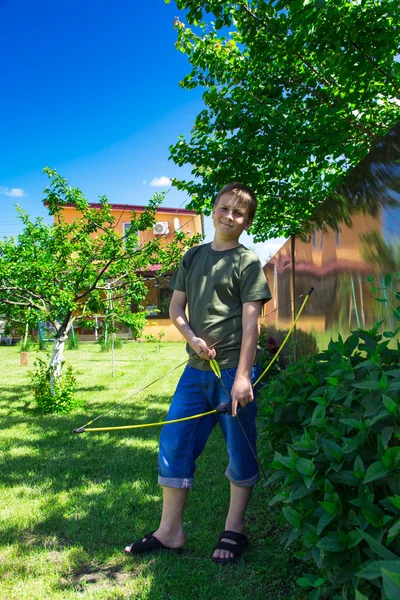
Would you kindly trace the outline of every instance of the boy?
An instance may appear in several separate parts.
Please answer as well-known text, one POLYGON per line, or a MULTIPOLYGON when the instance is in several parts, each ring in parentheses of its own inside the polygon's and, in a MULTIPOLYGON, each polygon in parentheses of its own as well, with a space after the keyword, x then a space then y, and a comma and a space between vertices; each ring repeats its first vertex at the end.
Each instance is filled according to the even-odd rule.
POLYGON ((258 258, 238 242, 241 233, 251 226, 258 203, 251 188, 239 183, 232 183, 224 187, 217 196, 212 213, 215 235, 212 243, 194 247, 186 253, 178 270, 170 284, 174 291, 170 306, 170 317, 187 341, 189 360, 175 392, 168 415, 168 421, 209 411, 222 402, 227 403, 226 391, 232 395, 232 415, 218 413, 196 419, 164 426, 160 437, 159 460, 159 482, 163 487, 163 509, 159 528, 126 548, 125 552, 137 554, 159 550, 178 550, 184 545, 183 514, 189 489, 193 487, 196 458, 201 454, 210 433, 216 423, 220 425, 227 445, 229 464, 225 474, 230 481, 231 499, 224 532, 220 536, 212 558, 215 563, 230 564, 238 560, 248 543, 245 533, 244 517, 254 484, 259 480, 258 465, 254 455, 256 451, 256 409, 252 384, 259 376, 260 368, 254 365, 259 335, 259 320, 263 303, 272 298, 258 258), (208 363, 215 357, 221 369, 223 385, 222 386, 208 363), (239 405, 241 422, 253 449, 253 453, 235 416, 239 405), (188 304, 189 321, 184 311, 188 304))

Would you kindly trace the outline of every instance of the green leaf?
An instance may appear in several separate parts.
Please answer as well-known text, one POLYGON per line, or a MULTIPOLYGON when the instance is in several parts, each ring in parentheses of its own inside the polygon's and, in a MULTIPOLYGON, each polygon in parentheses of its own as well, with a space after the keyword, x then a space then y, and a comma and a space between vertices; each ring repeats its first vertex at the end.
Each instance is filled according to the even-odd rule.
POLYGON ((275 495, 268 503, 269 506, 273 506, 278 503, 287 500, 287 495, 285 494, 279 493, 275 495))
POLYGON ((362 538, 361 534, 357 530, 353 530, 348 533, 348 542, 347 547, 350 549, 358 545, 362 538))
POLYGON ((386 548, 380 543, 376 540, 370 535, 365 532, 358 529, 358 530, 362 536, 369 545, 374 552, 383 558, 387 560, 397 560, 398 558, 396 555, 386 548))
POLYGON ((376 561, 369 561, 363 564, 357 573, 357 576, 363 579, 372 580, 379 578, 381 575, 381 571, 382 567, 390 571, 400 573, 400 563, 398 560, 394 561, 390 560, 378 560, 376 561))
POLYGON ((398 519, 390 529, 388 532, 387 541, 387 545, 388 545, 394 540, 400 532, 400 519, 398 519))
POLYGON ((307 589, 305 588, 313 587, 312 582, 306 577, 302 577, 297 579, 296 578, 296 583, 302 588, 307 589))
POLYGON ((396 496, 398 495, 392 497, 388 497, 388 499, 396 508, 400 509, 400 496, 396 496))
POLYGON ((311 476, 313 475, 315 471, 315 467, 314 463, 310 460, 303 458, 297 459, 296 466, 297 471, 303 475, 311 476))
POLYGON ((320 535, 324 528, 335 518, 335 514, 333 513, 324 512, 324 513, 320 518, 318 522, 317 529, 317 534, 320 535))
POLYGON ((315 408, 313 412, 311 420, 311 424, 313 424, 317 421, 321 420, 323 421, 325 420, 325 416, 326 410, 325 406, 321 405, 318 404, 315 408))
POLYGON ((356 590, 355 594, 355 600, 369 600, 368 597, 361 593, 360 591, 356 590))
POLYGON ((392 281, 392 277, 390 273, 388 273, 385 277, 385 285, 386 287, 390 286, 390 285, 392 281))
POLYGON ((294 509, 290 507, 283 507, 282 511, 286 519, 290 524, 293 527, 297 529, 301 526, 301 517, 299 513, 294 509))
POLYGON ((376 480, 381 479, 386 476, 389 471, 381 461, 376 461, 369 466, 366 473, 364 480, 364 484, 369 483, 376 480))
POLYGON ((382 397, 383 403, 386 409, 392 414, 396 414, 398 407, 397 403, 391 398, 383 394, 382 393, 382 397))
POLYGON ((352 386, 358 389, 362 389, 378 391, 380 390, 379 382, 373 381, 364 381, 366 382, 362 382, 354 384, 352 386))
POLYGON ((363 479, 365 474, 365 469, 364 464, 360 456, 358 454, 357 456, 354 463, 354 473, 357 479, 363 479))
POLYGON ((325 454, 328 459, 340 462, 343 455, 344 451, 340 446, 331 440, 325 439, 327 438, 322 438, 321 443, 322 441, 322 447, 325 454))
POLYGON ((341 417, 340 422, 349 426, 351 427, 349 428, 354 428, 361 429, 362 425, 362 421, 356 419, 350 418, 342 418, 341 417))
POLYGON ((392 447, 387 449, 382 457, 382 461, 385 467, 389 470, 394 469, 397 464, 400 460, 400 446, 395 446, 397 447, 392 447))
POLYGON ((358 482, 353 472, 348 470, 344 470, 337 473, 331 473, 328 475, 329 481, 335 483, 339 483, 345 485, 352 486, 356 486, 358 482))
POLYGON ((346 542, 341 539, 338 533, 333 533, 323 538, 317 543, 317 547, 326 552, 340 552, 346 549, 346 542))
POLYGON ((344 453, 347 454, 354 452, 357 449, 363 444, 364 440, 364 435, 366 435, 362 432, 359 432, 356 436, 352 438, 348 438, 344 437, 343 439, 344 447, 344 453))
POLYGON ((382 444, 385 450, 387 447, 393 432, 393 427, 387 427, 383 429, 381 435, 382 444))
POLYGON ((293 492, 290 497, 289 501, 292 502, 301 498, 305 497, 312 492, 312 489, 311 489, 305 485, 302 485, 293 492))
POLYGON ((398 600, 400 596, 400 574, 395 572, 390 571, 386 568, 382 568, 383 584, 383 588, 386 594, 387 600, 398 600))

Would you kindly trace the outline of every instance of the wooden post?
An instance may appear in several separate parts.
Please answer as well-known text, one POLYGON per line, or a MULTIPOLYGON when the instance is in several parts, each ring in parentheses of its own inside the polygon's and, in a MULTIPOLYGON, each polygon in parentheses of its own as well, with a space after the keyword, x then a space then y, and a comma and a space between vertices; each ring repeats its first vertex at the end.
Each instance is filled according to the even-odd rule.
POLYGON ((20 365, 23 366, 28 366, 29 358, 29 352, 21 352, 20 355, 20 365))

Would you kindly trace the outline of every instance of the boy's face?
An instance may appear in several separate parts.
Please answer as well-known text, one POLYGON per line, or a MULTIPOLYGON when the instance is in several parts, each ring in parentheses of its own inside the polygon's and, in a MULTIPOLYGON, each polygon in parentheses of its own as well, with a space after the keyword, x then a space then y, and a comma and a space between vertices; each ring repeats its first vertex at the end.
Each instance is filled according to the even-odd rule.
POLYGON ((213 207, 212 215, 214 227, 219 237, 224 240, 231 240, 238 239, 242 232, 250 227, 252 222, 248 215, 248 206, 242 202, 234 195, 230 193, 225 193, 220 198, 217 205, 213 207))

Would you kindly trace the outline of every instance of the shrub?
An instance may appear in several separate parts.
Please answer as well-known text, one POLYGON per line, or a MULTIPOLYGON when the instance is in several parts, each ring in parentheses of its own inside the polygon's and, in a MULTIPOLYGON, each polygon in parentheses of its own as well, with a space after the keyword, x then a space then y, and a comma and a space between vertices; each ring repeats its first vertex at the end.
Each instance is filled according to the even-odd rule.
POLYGON ((39 351, 43 352, 47 352, 50 344, 54 343, 53 342, 49 342, 44 340, 39 337, 37 344, 37 347, 39 351))
POLYGON ((20 352, 29 352, 32 348, 34 345, 34 341, 31 337, 27 337, 26 341, 24 341, 24 338, 21 338, 19 345, 20 352))
POLYGON ((53 386, 53 390, 50 382, 51 378, 51 369, 45 361, 40 358, 36 358, 34 365, 34 370, 30 372, 30 379, 34 389, 34 397, 37 404, 41 411, 45 413, 67 413, 80 406, 82 402, 74 397, 74 393, 76 385, 76 379, 71 366, 68 366, 65 372, 62 376, 54 379, 53 386))
POLYGON ((300 556, 314 561, 321 571, 321 577, 306 576, 297 581, 301 586, 312 588, 310 597, 314 600, 324 594, 334 598, 373 598, 392 600, 400 596, 400 346, 388 348, 389 341, 396 332, 379 333, 380 324, 376 324, 370 331, 358 330, 344 341, 341 337, 329 343, 328 349, 310 359, 291 364, 259 392, 264 401, 261 405, 263 429, 262 435, 275 452, 269 464, 272 473, 268 483, 280 485, 270 504, 281 503, 283 516, 290 526, 283 539, 287 546, 296 539, 301 546, 300 556))
MULTIPOLYGON (((112 350, 112 334, 111 334, 107 336, 107 339, 104 335, 99 339, 100 347, 102 352, 108 352, 112 350)), ((114 343, 114 349, 120 349, 122 346, 122 341, 119 337, 115 336, 114 343)))
MULTIPOLYGON (((318 352, 318 346, 314 335, 301 329, 297 328, 296 333, 296 340, 290 339, 287 344, 283 349, 277 361, 280 368, 276 372, 284 368, 292 361, 294 352, 294 344, 296 344, 296 352, 298 357, 306 358, 318 352)), ((261 358, 262 364, 266 366, 272 358, 275 351, 279 348, 286 336, 289 330, 278 329, 273 325, 261 326, 260 339, 260 344, 263 350, 261 358)))
POLYGON ((66 346, 68 350, 78 350, 80 345, 79 336, 75 332, 73 335, 71 331, 71 335, 68 338, 66 346))

